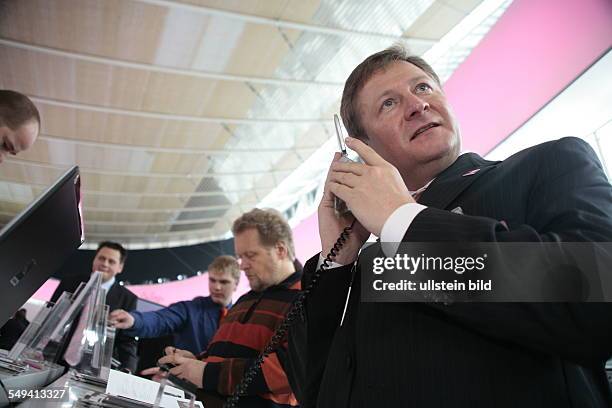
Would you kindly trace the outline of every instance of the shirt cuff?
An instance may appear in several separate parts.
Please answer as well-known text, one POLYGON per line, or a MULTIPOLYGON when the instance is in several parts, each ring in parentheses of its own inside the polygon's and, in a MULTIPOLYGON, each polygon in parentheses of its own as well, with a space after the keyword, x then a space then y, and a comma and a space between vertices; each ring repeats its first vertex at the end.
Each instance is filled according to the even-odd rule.
POLYGON ((420 212, 427 208, 426 206, 416 203, 407 203, 397 208, 388 218, 384 224, 381 233, 381 244, 383 251, 388 258, 394 256, 405 234, 413 221, 420 212))
POLYGON ((124 332, 129 335, 132 336, 138 336, 140 331, 142 330, 143 325, 141 316, 140 312, 134 311, 128 313, 134 318, 134 324, 129 329, 125 329, 124 332))
POLYGON ((202 388, 206 391, 217 391, 218 393, 219 380, 221 373, 222 366, 220 362, 211 363, 207 362, 202 375, 202 388))
MULTIPOLYGON (((328 268, 326 269, 330 269, 340 267, 345 265, 332 261, 328 263, 328 268)), ((316 270, 319 270, 325 259, 321 253, 318 260, 316 270)))

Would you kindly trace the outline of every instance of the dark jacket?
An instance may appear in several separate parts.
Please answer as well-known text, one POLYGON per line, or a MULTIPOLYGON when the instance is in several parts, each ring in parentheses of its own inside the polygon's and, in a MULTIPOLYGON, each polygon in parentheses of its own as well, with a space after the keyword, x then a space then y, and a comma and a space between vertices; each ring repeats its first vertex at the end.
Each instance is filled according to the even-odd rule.
POLYGON ((25 317, 17 315, 10 318, 0 329, 0 349, 9 350, 9 352, 17 342, 30 323, 25 317))
MULTIPOLYGON (((303 407, 461 407, 470 408, 611 407, 612 401, 603 366, 612 349, 612 303, 453 303, 362 303, 359 299, 362 272, 358 265, 344 323, 339 326, 351 274, 350 265, 325 272, 307 300, 305 316, 290 330, 289 351, 296 394, 303 407)), ((465 154, 436 178, 419 201, 429 207, 417 215, 406 232, 403 241, 424 242, 449 241, 498 242, 533 242, 612 241, 612 189, 594 152, 585 142, 575 138, 566 138, 527 149, 502 162, 486 161, 474 154, 465 154), (451 213, 459 205, 465 215, 451 213)), ((316 266, 317 256, 306 262, 302 286, 307 286, 316 266)))

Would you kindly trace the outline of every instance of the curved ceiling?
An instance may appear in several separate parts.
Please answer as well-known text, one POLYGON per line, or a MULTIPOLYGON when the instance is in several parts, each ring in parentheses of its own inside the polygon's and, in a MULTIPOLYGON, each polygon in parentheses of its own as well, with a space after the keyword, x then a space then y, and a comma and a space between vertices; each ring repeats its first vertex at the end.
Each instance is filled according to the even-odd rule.
POLYGON ((0 87, 28 94, 40 109, 43 120, 41 137, 30 150, 6 162, 0 167, 0 224, 5 223, 49 185, 70 165, 79 164, 83 178, 86 239, 89 245, 104 239, 119 240, 133 248, 175 246, 224 238, 235 216, 257 205, 273 206, 293 217, 291 210, 306 197, 312 202, 329 161, 321 159, 334 133, 331 117, 338 110, 343 81, 353 67, 367 55, 399 41, 416 54, 426 56, 445 80, 507 7, 511 1, 353 0, 271 0, 249 1, 194 0, 186 3, 163 0, 7 0, 0 2, 0 87))

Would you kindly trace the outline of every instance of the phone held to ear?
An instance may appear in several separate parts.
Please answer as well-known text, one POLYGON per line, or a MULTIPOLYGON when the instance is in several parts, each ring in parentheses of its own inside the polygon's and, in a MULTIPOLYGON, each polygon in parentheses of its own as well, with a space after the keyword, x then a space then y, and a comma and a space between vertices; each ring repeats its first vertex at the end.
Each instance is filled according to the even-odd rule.
MULTIPOLYGON (((339 161, 344 163, 349 162, 356 162, 350 158, 349 158, 344 140, 344 136, 342 130, 342 126, 338 115, 334 113, 334 122, 339 148, 341 153, 341 157, 339 161)), ((338 197, 334 197, 334 211, 336 216, 339 217, 352 214, 344 201, 338 197)))

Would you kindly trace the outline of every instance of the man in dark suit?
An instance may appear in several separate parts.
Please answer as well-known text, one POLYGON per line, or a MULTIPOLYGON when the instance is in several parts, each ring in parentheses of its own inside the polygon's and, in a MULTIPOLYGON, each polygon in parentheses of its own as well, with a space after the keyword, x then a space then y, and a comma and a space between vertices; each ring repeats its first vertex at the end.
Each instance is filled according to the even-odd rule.
MULTIPOLYGON (((117 282, 115 277, 123 271, 128 252, 120 243, 106 241, 100 243, 93 259, 92 272, 98 271, 102 273, 102 280, 101 287, 106 290, 106 302, 110 310, 121 309, 129 311, 135 310, 137 305, 137 296, 117 282)), ((113 356, 121 363, 121 367, 132 372, 136 371, 138 361, 137 352, 137 343, 135 338, 125 334, 122 330, 118 330, 115 336, 114 351, 113 356)), ((88 275, 63 279, 50 300, 55 301, 65 291, 74 293, 80 283, 88 280, 88 275)))
POLYGON ((0 329, 0 349, 9 350, 15 345, 30 323, 27 319, 27 310, 23 308, 17 311, 12 318, 9 319, 0 329))
POLYGON ((527 149, 501 162, 489 162, 472 153, 460 155, 460 133, 436 74, 426 62, 395 46, 366 58, 349 76, 342 97, 341 114, 351 137, 347 143, 366 163, 340 163, 338 153, 331 165, 318 213, 322 253, 305 264, 302 288, 308 288, 316 269, 330 251, 343 229, 353 222, 353 216, 334 216, 334 195, 344 200, 357 221, 330 269, 323 272, 306 301, 304 312, 290 331, 289 344, 292 387, 303 407, 541 407, 612 407, 612 402, 603 365, 612 353, 612 303, 360 303, 361 275, 371 273, 356 263, 359 250, 372 232, 384 242, 532 242, 536 245, 547 242, 612 242, 612 189, 593 150, 580 139, 566 138, 527 149))

